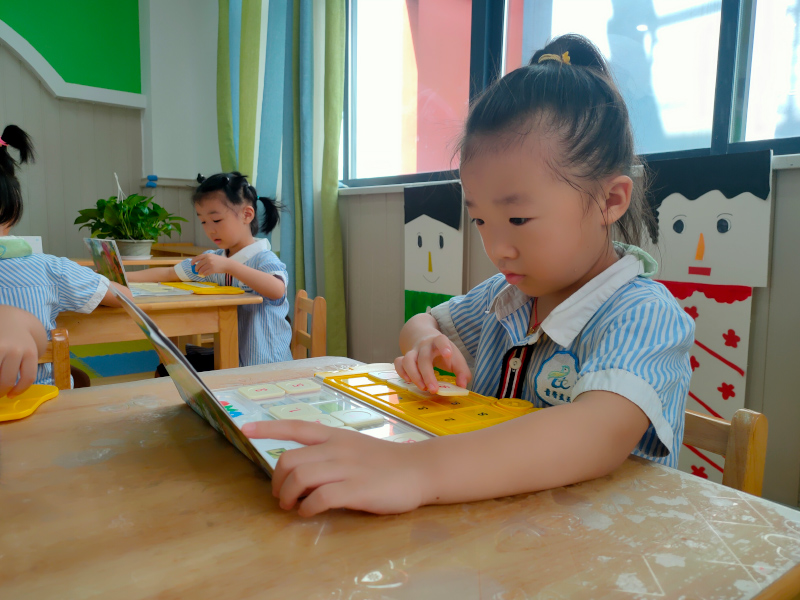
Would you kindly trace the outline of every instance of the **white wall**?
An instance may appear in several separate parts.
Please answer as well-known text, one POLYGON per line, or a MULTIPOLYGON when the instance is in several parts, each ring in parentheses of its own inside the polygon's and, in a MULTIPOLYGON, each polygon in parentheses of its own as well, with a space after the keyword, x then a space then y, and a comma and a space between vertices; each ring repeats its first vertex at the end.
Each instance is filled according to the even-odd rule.
POLYGON ((22 166, 18 173, 22 188, 24 212, 21 220, 12 230, 13 235, 37 235, 42 237, 44 252, 73 258, 89 256, 81 239, 89 235, 87 230, 80 231, 73 223, 79 210, 93 206, 98 199, 116 194, 115 171, 123 188, 130 193, 139 187, 141 169, 141 110, 56 98, 41 82, 28 65, 0 43, 0 128, 9 123, 17 124, 30 134, 36 150, 36 162, 22 166))
POLYGON ((154 174, 161 178, 194 179, 198 173, 211 174, 221 170, 218 146, 216 111, 216 84, 218 0, 140 0, 140 28, 142 75, 142 91, 148 98, 143 124, 143 175, 154 174))

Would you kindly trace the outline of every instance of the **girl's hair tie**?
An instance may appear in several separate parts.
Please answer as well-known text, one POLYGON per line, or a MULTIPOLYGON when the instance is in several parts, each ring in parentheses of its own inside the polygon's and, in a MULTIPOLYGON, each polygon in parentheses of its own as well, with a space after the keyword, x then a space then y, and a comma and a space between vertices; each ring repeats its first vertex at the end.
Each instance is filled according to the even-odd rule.
POLYGON ((6 142, 1 138, 0 139, 0 146, 8 146, 8 143, 6 142))
POLYGON ((569 52, 567 51, 560 55, 556 54, 544 54, 540 56, 537 62, 541 63, 548 60, 552 60, 566 64, 570 64, 570 59, 569 52))

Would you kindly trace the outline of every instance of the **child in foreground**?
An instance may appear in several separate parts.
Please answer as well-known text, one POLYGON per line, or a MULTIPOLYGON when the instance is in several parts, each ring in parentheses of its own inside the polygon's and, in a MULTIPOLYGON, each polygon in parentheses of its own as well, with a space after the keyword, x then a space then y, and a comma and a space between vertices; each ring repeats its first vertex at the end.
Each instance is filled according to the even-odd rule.
MULTIPOLYGON (((16 174, 18 163, 9 153, 9 148, 13 148, 19 152, 19 163, 25 163, 33 160, 33 146, 29 137, 23 130, 14 125, 7 125, 0 136, 0 305, 14 306, 33 314, 48 332, 56 327, 56 318, 61 312, 70 311, 89 314, 100 304, 117 307, 121 305, 109 287, 114 285, 119 292, 131 298, 130 291, 126 288, 110 282, 107 278, 77 264, 69 259, 45 254, 33 254, 29 245, 24 240, 9 235, 11 228, 22 218, 23 202, 20 184, 16 174)), ((52 364, 38 365, 35 383, 54 385, 52 364)))
POLYGON ((38 359, 47 349, 47 335, 41 322, 29 312, 7 305, 0 305, 0 399, 4 396, 14 397, 22 393, 31 386, 36 378, 38 359))
MULTIPOLYGON (((237 286, 248 292, 263 296, 263 303, 238 306, 239 366, 247 366, 292 360, 290 351, 291 327, 286 319, 289 306, 286 295, 288 273, 285 266, 272 251, 268 240, 254 238, 259 231, 257 212, 258 203, 264 207, 266 216, 260 231, 270 233, 279 222, 279 208, 273 200, 258 195, 245 176, 237 172, 216 174, 208 178, 198 177, 199 184, 194 194, 193 200, 198 217, 208 238, 220 249, 209 251, 171 267, 148 269, 127 274, 130 282, 210 281, 220 285, 237 286)), ((214 355, 198 353, 188 353, 187 358, 198 371, 214 370, 214 355)), ((166 370, 161 366, 158 373, 167 376, 166 370)))
POLYGON ((637 161, 627 109, 598 50, 584 37, 569 35, 555 39, 523 66, 492 85, 472 103, 460 148, 460 171, 466 208, 498 273, 469 292, 408 320, 400 335, 401 357, 395 360, 396 372, 425 391, 437 392, 434 366, 453 371, 459 385, 488 396, 522 398, 543 409, 476 432, 439 437, 414 444, 398 444, 313 423, 284 420, 248 424, 242 429, 251 437, 293 440, 306 446, 282 454, 273 477, 273 493, 286 510, 298 505, 303 517, 341 506, 378 513, 399 513, 424 505, 472 501, 558 487, 607 475, 631 454, 676 467, 690 376, 689 354, 695 325, 664 287, 650 279, 658 269, 654 260, 638 247, 652 218, 629 173, 637 161))

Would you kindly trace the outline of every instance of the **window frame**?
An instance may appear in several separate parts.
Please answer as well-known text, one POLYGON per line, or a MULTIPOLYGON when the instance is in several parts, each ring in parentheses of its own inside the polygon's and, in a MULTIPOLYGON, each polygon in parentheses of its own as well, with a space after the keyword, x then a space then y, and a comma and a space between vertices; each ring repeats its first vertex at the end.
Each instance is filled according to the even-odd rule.
MULTIPOLYGON (((746 118, 747 97, 752 55, 756 0, 721 0, 720 29, 711 139, 710 147, 676 151, 642 154, 641 158, 647 162, 771 149, 775 155, 800 153, 800 137, 793 137, 746 141, 732 141, 735 133, 741 132, 746 118)), ((368 178, 350 178, 350 167, 355 160, 355 113, 357 99, 355 95, 355 67, 357 21, 356 4, 353 0, 345 0, 346 12, 345 85, 343 119, 343 178, 340 183, 343 187, 360 187, 431 182, 458 179, 458 170, 406 174, 368 178)), ((502 72, 505 19, 507 0, 472 0, 469 99, 470 103, 479 94, 502 72)), ((546 3, 554 0, 539 0, 546 3)))

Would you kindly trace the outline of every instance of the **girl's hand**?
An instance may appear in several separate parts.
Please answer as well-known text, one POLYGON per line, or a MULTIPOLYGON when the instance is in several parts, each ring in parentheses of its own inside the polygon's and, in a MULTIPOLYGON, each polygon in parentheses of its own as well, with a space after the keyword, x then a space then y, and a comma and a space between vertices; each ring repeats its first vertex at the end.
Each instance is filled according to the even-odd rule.
POLYGON ((280 499, 281 508, 291 510, 302 496, 307 497, 300 502, 298 512, 301 516, 312 516, 332 508, 347 508, 381 514, 394 514, 410 511, 423 504, 427 478, 422 469, 426 462, 420 451, 422 443, 395 443, 374 438, 365 434, 298 420, 251 422, 241 428, 247 437, 297 441, 307 447, 287 451, 280 456, 272 479, 273 495, 280 499))
POLYGON ((414 347, 403 356, 395 359, 394 363, 397 373, 405 380, 415 384, 419 388, 435 394, 438 390, 438 383, 435 376, 434 365, 454 373, 456 377, 456 385, 464 388, 472 377, 466 361, 461 353, 448 337, 441 333, 433 335, 422 337, 415 343, 414 347))
POLYGON ((206 277, 209 275, 217 273, 227 273, 230 267, 231 259, 224 256, 211 253, 207 253, 194 257, 190 262, 195 268, 196 273, 201 276, 206 277))
POLYGON ((4 323, 5 330, 0 338, 0 397, 7 395, 11 398, 22 393, 32 385, 36 377, 39 353, 36 340, 28 329, 15 323, 4 323))

